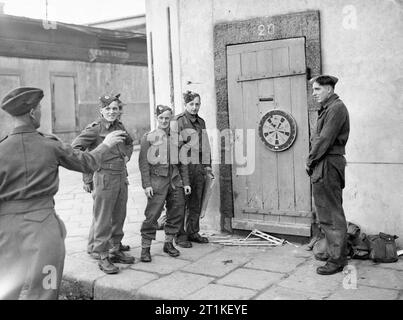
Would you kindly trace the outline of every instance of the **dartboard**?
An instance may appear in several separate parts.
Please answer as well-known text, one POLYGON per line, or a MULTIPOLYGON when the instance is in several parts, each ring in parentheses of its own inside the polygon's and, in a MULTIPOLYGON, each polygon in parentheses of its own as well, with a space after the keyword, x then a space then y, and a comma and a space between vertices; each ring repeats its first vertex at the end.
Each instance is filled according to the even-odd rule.
POLYGON ((297 132, 297 126, 295 121, 293 117, 288 113, 284 111, 280 110, 271 110, 263 116, 260 122, 259 127, 259 135, 262 140, 269 149, 276 152, 283 151, 287 149, 292 145, 295 140, 297 132))

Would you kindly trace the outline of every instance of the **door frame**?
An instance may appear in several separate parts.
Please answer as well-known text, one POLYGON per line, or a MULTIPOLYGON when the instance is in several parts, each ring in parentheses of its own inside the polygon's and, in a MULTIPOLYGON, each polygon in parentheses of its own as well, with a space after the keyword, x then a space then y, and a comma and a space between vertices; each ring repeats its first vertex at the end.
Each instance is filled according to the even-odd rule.
MULTIPOLYGON (((221 131, 229 128, 228 90, 227 81, 227 72, 226 49, 228 45, 241 44, 264 41, 277 40, 300 37, 305 37, 305 50, 307 73, 307 79, 321 74, 321 51, 320 28, 320 18, 319 11, 308 11, 296 13, 265 17, 259 17, 247 20, 227 22, 215 24, 214 29, 214 63, 217 109, 217 128, 221 131)), ((221 228, 226 231, 232 232, 232 219, 234 215, 234 208, 232 182, 232 164, 224 164, 225 154, 225 148, 222 147, 220 156, 221 162, 219 170, 220 174, 220 200, 221 228)), ((313 126, 316 120, 316 113, 317 109, 314 104, 312 97, 312 90, 307 80, 307 96, 308 116, 310 135, 312 134, 313 126)))

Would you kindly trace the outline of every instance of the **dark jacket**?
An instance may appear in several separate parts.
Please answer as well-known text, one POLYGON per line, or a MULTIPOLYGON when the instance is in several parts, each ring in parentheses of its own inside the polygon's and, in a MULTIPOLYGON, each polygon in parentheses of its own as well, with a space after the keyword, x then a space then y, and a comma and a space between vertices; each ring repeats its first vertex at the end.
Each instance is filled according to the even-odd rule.
POLYGON ((337 94, 333 94, 322 106, 318 113, 317 125, 311 138, 311 148, 307 162, 307 166, 312 169, 325 157, 328 155, 345 155, 345 148, 349 135, 350 126, 349 123, 349 114, 347 108, 337 94))
POLYGON ((170 148, 174 147, 177 148, 178 146, 168 142, 170 135, 161 129, 157 129, 145 134, 141 140, 141 146, 139 156, 139 168, 141 173, 142 185, 144 189, 152 186, 151 182, 152 176, 169 177, 175 187, 181 187, 190 185, 187 166, 171 159, 171 155, 170 148))
POLYGON ((204 119, 203 119, 197 115, 193 115, 186 111, 177 115, 172 119, 171 124, 171 131, 179 135, 179 146, 189 149, 188 151, 188 155, 190 158, 191 153, 190 149, 192 148, 198 156, 199 163, 211 167, 211 150, 208 136, 206 130, 206 125, 204 119), (198 144, 191 146, 191 140, 196 141, 191 135, 197 136, 198 144))
MULTIPOLYGON (((106 135, 116 130, 121 130, 126 131, 124 125, 118 120, 111 124, 103 118, 90 124, 76 137, 72 143, 73 148, 81 150, 91 150, 93 149, 103 142, 106 135)), ((120 143, 111 148, 103 157, 101 168, 102 169, 113 172, 119 172, 126 171, 126 166, 125 157, 130 158, 133 152, 133 141, 129 134, 124 143, 120 143)), ((92 174, 84 177, 84 182, 88 183, 92 181, 92 174)))
POLYGON ((70 170, 82 172, 89 172, 98 169, 102 158, 102 152, 108 152, 108 147, 102 144, 95 150, 90 153, 75 150, 69 145, 63 143, 53 136, 45 135, 39 132, 32 126, 20 126, 13 130, 12 133, 0 142, 0 212, 3 202, 30 199, 39 199, 45 197, 53 197, 58 190, 59 183, 58 172, 58 167, 62 166, 70 170))

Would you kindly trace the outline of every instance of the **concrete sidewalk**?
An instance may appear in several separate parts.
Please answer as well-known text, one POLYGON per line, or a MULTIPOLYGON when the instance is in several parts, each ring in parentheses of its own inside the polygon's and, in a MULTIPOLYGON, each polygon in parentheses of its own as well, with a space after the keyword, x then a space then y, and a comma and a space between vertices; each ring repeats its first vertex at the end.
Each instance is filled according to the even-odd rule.
MULTIPOLYGON (((324 264, 314 259, 311 252, 289 244, 280 247, 268 248, 226 246, 216 244, 196 244, 190 249, 178 248, 182 254, 177 258, 172 258, 162 252, 164 231, 157 231, 157 241, 153 242, 151 253, 154 260, 150 263, 140 263, 140 228, 146 203, 146 198, 142 189, 137 164, 137 151, 129 163, 129 191, 128 212, 123 243, 131 246, 131 254, 137 258, 134 265, 119 265, 121 272, 116 275, 107 275, 98 269, 97 261, 90 258, 86 252, 87 237, 92 217, 92 195, 83 192, 81 174, 60 168, 60 189, 55 199, 57 212, 65 223, 67 229, 65 266, 62 287, 61 299, 139 299, 230 300, 271 299, 345 299, 349 300, 364 299, 372 299, 403 300, 403 259, 391 264, 375 264, 370 261, 350 260, 346 272, 330 276, 321 276, 316 274, 316 267, 324 264)), ((212 238, 222 236, 212 232, 204 231, 212 238)))

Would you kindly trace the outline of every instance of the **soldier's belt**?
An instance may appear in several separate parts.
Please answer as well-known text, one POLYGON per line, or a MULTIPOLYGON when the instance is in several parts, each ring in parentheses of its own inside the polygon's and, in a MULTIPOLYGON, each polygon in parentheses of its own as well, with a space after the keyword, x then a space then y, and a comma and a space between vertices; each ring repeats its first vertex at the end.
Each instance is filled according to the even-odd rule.
POLYGON ((120 162, 116 163, 105 163, 101 164, 101 168, 99 169, 108 170, 117 171, 121 171, 125 169, 126 167, 125 163, 123 162, 120 162))
POLYGON ((42 197, 27 199, 15 200, 0 202, 0 215, 12 214, 16 214, 30 212, 42 209, 54 208, 54 201, 53 196, 45 196, 47 197, 42 197))

